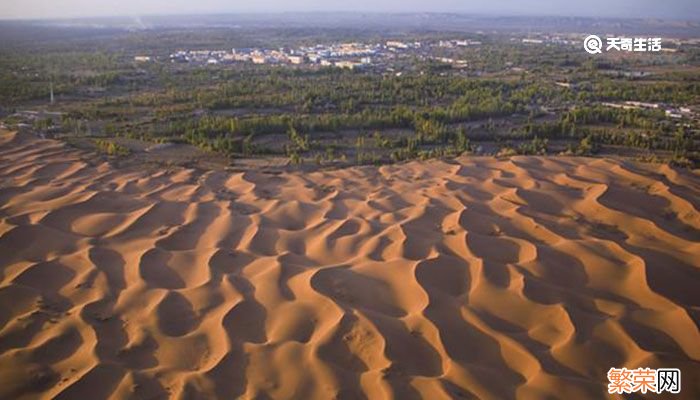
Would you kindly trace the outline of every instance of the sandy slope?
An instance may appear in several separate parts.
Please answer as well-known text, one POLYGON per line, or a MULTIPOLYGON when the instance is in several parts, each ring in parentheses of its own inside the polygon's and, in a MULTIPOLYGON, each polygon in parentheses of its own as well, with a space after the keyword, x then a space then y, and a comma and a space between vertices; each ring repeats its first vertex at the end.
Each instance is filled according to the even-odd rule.
POLYGON ((606 393, 606 371, 612 366, 682 367, 684 398, 700 398, 700 176, 662 166, 637 166, 616 161, 579 158, 516 157, 505 161, 477 158, 277 176, 254 173, 200 172, 189 170, 117 171, 108 164, 90 165, 81 154, 57 143, 4 133, 0 140, 0 398, 116 399, 127 398, 429 398, 599 398, 606 393))

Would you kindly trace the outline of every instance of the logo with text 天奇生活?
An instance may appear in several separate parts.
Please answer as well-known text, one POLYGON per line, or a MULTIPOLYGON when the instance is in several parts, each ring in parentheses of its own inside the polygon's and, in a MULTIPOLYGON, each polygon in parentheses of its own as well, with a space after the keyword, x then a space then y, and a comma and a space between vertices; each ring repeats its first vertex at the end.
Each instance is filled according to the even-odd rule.
POLYGON ((622 52, 660 52, 662 49, 662 38, 638 37, 633 38, 623 37, 607 37, 604 46, 603 39, 597 35, 589 35, 584 39, 583 44, 584 50, 590 54, 600 54, 604 52, 611 52, 615 51, 622 52))
POLYGON ((608 380, 608 394, 628 394, 638 392, 645 394, 648 392, 657 394, 666 393, 676 394, 681 392, 681 371, 676 368, 662 368, 658 369, 644 368, 631 369, 623 368, 610 368, 607 374, 608 380))

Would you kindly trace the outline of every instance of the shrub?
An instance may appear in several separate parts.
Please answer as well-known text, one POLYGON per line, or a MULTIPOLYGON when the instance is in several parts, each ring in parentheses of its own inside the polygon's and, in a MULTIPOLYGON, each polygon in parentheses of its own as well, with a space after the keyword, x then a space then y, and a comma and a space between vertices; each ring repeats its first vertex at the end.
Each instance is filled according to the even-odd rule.
POLYGON ((95 145, 100 153, 106 154, 110 156, 125 156, 129 154, 130 150, 126 147, 118 144, 112 141, 100 139, 95 139, 95 145))

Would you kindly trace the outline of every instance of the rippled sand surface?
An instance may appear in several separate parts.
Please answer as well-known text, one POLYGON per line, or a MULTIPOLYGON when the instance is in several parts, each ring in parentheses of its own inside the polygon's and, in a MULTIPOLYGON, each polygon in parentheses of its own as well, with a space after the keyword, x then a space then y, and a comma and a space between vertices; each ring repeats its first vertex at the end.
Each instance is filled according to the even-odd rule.
POLYGON ((58 142, 5 133, 0 136, 0 399, 118 399, 197 398, 316 399, 396 398, 579 399, 607 397, 607 370, 611 367, 681 367, 683 391, 677 398, 700 399, 700 176, 693 172, 603 159, 542 157, 474 158, 309 173, 207 172, 175 168, 158 170, 116 169, 107 163, 89 163, 84 155, 58 142))

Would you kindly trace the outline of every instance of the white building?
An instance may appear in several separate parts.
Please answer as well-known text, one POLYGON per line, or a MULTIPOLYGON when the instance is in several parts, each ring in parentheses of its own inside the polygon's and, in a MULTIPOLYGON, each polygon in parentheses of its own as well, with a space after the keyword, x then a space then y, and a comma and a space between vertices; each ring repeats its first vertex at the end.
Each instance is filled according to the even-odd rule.
POLYGON ((386 47, 392 48, 403 49, 408 49, 409 47, 409 45, 405 43, 398 41, 387 41, 386 43, 386 47))
POLYGON ((292 64, 302 64, 304 61, 304 57, 302 56, 291 55, 287 57, 288 61, 292 64))
POLYGON ((361 64, 353 61, 337 61, 336 63, 335 61, 335 66, 341 68, 351 69, 351 70, 361 66, 361 64))

